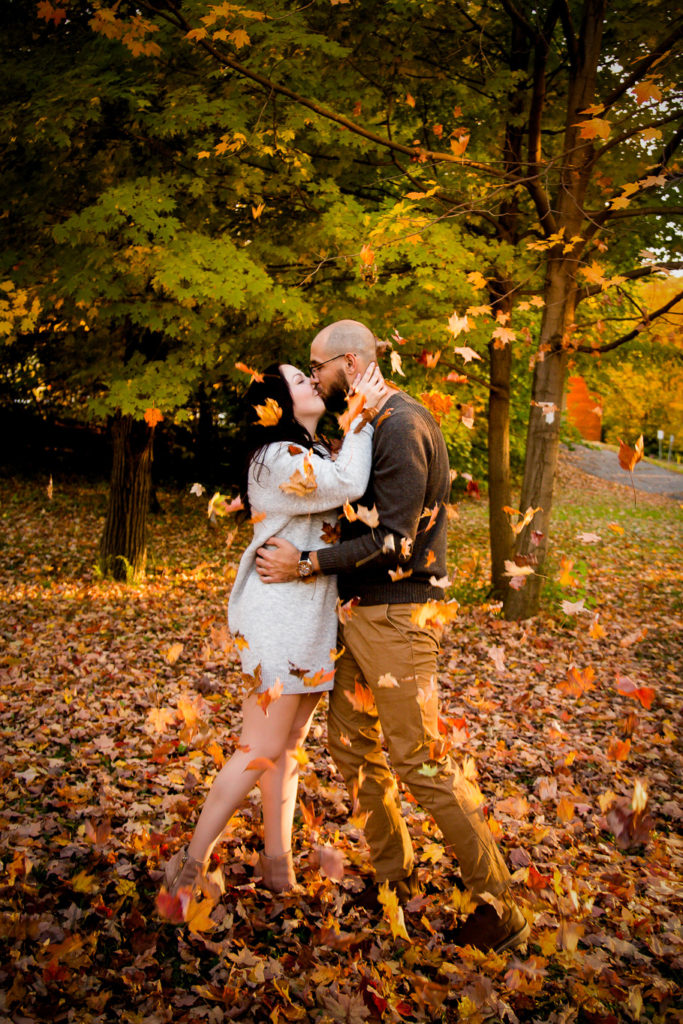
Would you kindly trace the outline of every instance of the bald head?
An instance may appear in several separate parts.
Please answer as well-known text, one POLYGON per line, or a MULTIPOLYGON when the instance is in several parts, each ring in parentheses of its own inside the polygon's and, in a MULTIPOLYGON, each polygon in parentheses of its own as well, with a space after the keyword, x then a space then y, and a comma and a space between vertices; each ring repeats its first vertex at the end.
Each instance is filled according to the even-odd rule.
POLYGON ((358 321, 347 319, 335 322, 325 328, 316 335, 312 344, 312 353, 315 349, 317 361, 351 353, 357 357, 361 373, 369 363, 377 359, 375 338, 371 330, 358 321))

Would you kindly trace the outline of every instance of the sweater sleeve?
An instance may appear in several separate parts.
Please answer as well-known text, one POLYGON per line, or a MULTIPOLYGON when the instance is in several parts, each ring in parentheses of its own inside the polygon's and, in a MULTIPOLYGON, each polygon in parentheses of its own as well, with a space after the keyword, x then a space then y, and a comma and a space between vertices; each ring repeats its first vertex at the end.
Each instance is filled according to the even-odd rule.
POLYGON ((351 571, 361 565, 394 566, 409 559, 425 508, 424 503, 430 460, 433 455, 428 435, 417 415, 396 410, 378 429, 375 439, 373 466, 373 489, 380 526, 353 538, 317 551, 321 571, 326 574, 351 571))
POLYGON ((363 494, 369 481, 372 459, 372 427, 366 424, 356 434, 352 428, 347 434, 335 462, 312 451, 305 451, 301 445, 276 444, 269 447, 262 465, 255 473, 250 472, 249 497, 254 511, 276 512, 297 515, 323 512, 335 508, 348 500, 353 502, 363 494))

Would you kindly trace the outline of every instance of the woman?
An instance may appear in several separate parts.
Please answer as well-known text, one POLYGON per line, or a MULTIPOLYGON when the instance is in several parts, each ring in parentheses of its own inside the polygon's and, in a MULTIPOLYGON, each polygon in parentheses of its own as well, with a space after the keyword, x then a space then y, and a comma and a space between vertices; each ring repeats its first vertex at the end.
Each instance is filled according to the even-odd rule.
MULTIPOLYGON (((243 502, 254 523, 254 537, 242 557, 229 602, 230 631, 247 643, 239 645, 243 670, 255 683, 244 703, 240 744, 214 780, 189 846, 180 850, 166 866, 165 881, 171 896, 200 885, 211 890, 205 875, 212 851, 237 807, 260 778, 264 826, 264 850, 259 857, 264 885, 278 892, 295 884, 291 848, 291 836, 298 780, 295 749, 305 741, 320 694, 333 686, 337 591, 335 577, 321 576, 273 587, 262 583, 255 569, 255 552, 272 535, 286 536, 303 552, 319 546, 325 520, 335 523, 337 506, 363 495, 370 475, 372 428, 359 419, 347 434, 335 462, 314 435, 325 408, 310 379, 294 366, 274 364, 265 371, 262 382, 253 381, 246 398, 251 420, 247 429, 247 452, 241 490, 243 502), (261 757, 274 763, 267 770, 247 768, 261 757)), ((377 366, 371 365, 356 386, 370 409, 388 393, 377 366)))

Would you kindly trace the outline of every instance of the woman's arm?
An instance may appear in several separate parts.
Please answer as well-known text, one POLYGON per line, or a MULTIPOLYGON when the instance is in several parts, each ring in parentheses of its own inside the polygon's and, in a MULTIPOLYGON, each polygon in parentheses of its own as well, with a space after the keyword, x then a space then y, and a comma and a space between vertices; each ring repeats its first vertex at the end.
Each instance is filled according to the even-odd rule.
POLYGON ((249 494, 252 510, 288 512, 295 515, 322 512, 336 507, 347 501, 357 500, 365 492, 370 476, 372 456, 372 427, 366 424, 357 433, 351 428, 335 461, 304 449, 301 445, 280 443, 270 446, 266 452, 257 479, 250 475, 249 494))

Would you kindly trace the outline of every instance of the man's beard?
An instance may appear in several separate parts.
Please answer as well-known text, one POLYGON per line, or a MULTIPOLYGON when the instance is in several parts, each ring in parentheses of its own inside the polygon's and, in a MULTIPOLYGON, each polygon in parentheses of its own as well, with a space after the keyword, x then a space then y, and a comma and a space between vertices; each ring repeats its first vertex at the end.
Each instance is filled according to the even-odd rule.
POLYGON ((326 388, 326 392, 321 395, 325 403, 327 410, 333 413, 340 413, 344 411, 346 407, 346 399, 349 388, 348 381, 344 373, 340 370, 337 375, 326 388))

